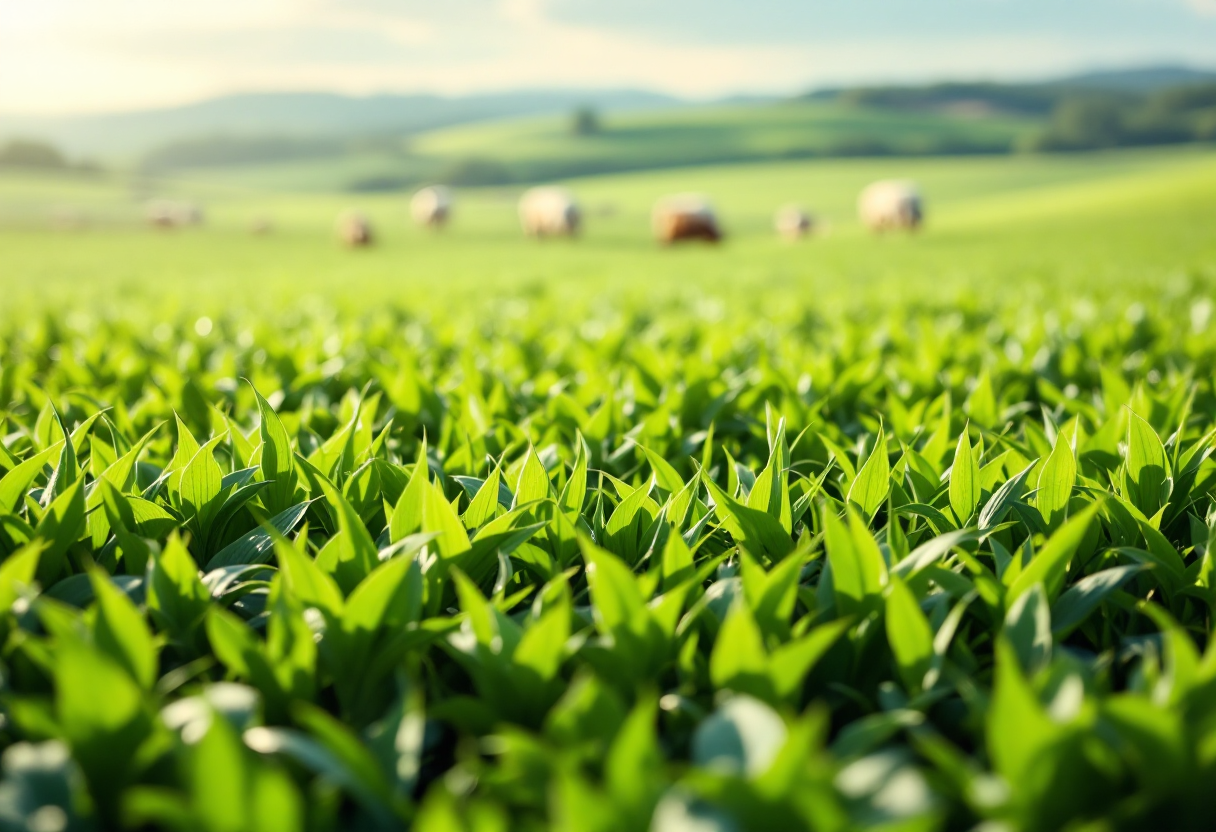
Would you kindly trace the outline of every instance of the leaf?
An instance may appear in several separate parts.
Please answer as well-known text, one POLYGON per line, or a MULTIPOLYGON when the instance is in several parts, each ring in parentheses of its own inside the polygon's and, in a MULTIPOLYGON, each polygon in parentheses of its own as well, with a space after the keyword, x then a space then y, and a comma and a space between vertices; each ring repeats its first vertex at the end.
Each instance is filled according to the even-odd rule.
POLYGON ((959 527, 965 526, 978 505, 981 496, 979 468, 972 451, 966 428, 959 437, 949 480, 949 489, 950 503, 959 527))
POLYGON ((1053 535, 1035 555, 1010 586, 1006 598, 1007 605, 1011 605, 1035 584, 1042 583, 1046 589, 1049 600, 1056 595, 1062 582, 1070 560, 1085 536, 1100 507, 1100 503, 1093 503, 1073 516, 1053 535))
POLYGON ((1040 474, 1036 499, 1037 505, 1049 529, 1054 531, 1066 519, 1069 503, 1076 480, 1076 464, 1070 444, 1062 433, 1057 436, 1054 450, 1047 460, 1040 474))
POLYGON ((1125 495, 1147 518, 1155 515, 1165 503, 1163 490, 1170 475, 1168 458, 1161 440, 1149 424, 1132 411, 1129 415, 1126 464, 1125 495))
POLYGON ((913 693, 919 693, 934 659, 933 633, 916 598, 900 578, 891 577, 886 600, 886 627, 887 637, 906 688, 913 693))
POLYGON ((722 524, 738 543, 759 556, 766 556, 772 560, 779 560, 793 549, 793 541, 777 520, 766 512, 750 508, 731 497, 702 472, 702 479, 714 502, 714 510, 722 524))
POLYGON ((38 581, 48 587, 61 574, 67 549, 86 532, 84 488, 84 479, 78 479, 49 505, 45 514, 35 529, 36 537, 47 542, 47 546, 40 559, 38 570, 38 581))
POLYGON ((659 487, 672 494, 680 492, 684 487, 684 481, 672 465, 656 453, 643 445, 639 445, 654 473, 655 480, 659 487))
POLYGON ((1031 676, 1047 665, 1050 660, 1052 648, 1052 633, 1051 618, 1045 591, 1042 583, 1036 583, 1014 601, 1010 606, 1006 615, 1003 636, 1016 653, 1023 669, 1031 676))
POLYGON ((423 505, 425 496, 429 488, 429 468, 426 455, 426 443, 425 438, 420 444, 418 456, 411 476, 395 507, 390 520, 390 540, 394 543, 420 530, 423 524, 423 505))
POLYGON ((470 550, 471 546, 467 532, 462 522, 446 498, 441 487, 437 484, 427 482, 424 487, 422 501, 422 531, 435 534, 435 544, 441 556, 446 559, 451 560, 470 550))
POLYGON ((525 460, 521 470, 516 488, 512 508, 516 508, 522 505, 550 497, 550 484, 547 472, 531 446, 525 454, 525 460))
POLYGON ((586 445, 580 433, 576 435, 576 458, 574 466, 561 496, 560 503, 564 511, 576 514, 580 512, 585 499, 587 480, 587 469, 588 465, 586 445))
POLYGON ((210 602, 210 594, 200 580, 196 563, 178 537, 174 535, 170 537, 163 551, 154 555, 149 567, 147 586, 147 601, 149 610, 161 629, 167 630, 183 646, 189 643, 195 629, 202 621, 210 602))
POLYGON ((497 465, 477 491, 463 517, 465 527, 471 530, 477 529, 496 517, 499 509, 500 472, 497 465))
POLYGON ((877 544, 855 512, 850 509, 847 528, 825 504, 823 511, 823 525, 828 559, 831 565, 833 586, 838 608, 843 615, 853 615, 880 605, 882 589, 887 579, 887 571, 877 544))
MULTIPOLYGON (((240 564, 251 564, 268 563, 274 540, 273 535, 264 528, 259 527, 220 550, 208 562, 206 566, 207 571, 240 564)), ((286 535, 296 527, 305 516, 312 501, 305 501, 282 511, 269 520, 267 525, 281 535, 286 535)))
POLYGON ((125 593, 112 584, 110 579, 98 570, 92 570, 89 575, 94 593, 96 608, 96 620, 94 626, 94 637, 96 645, 122 664, 141 687, 146 690, 151 688, 156 679, 157 655, 150 632, 141 614, 125 593))
POLYGON ((983 531, 989 530, 1000 524, 1009 510, 1021 496, 1021 488, 1030 473, 1038 463, 1037 459, 1020 472, 1005 483, 993 493, 980 513, 979 522, 979 529, 983 531))
POLYGON ((1023 781, 1044 752, 1055 739, 1059 729, 1051 722, 1022 673, 1015 651, 1004 638, 997 640, 995 680, 991 702, 985 720, 988 751, 995 769, 1012 785, 1023 781))
POLYGON ((796 697, 804 680, 816 664, 847 631, 852 623, 849 619, 839 619, 818 626, 800 638, 787 642, 772 652, 768 672, 777 696, 788 702, 796 697))
POLYGON ((48 460, 62 451, 62 445, 57 443, 24 461, 0 478, 0 513, 14 513, 34 480, 45 466, 48 460))
POLYGON ((326 478, 320 477, 319 481, 328 503, 337 520, 338 530, 318 557, 319 562, 326 551, 331 552, 334 560, 332 573, 346 592, 350 592, 375 569, 378 563, 378 550, 360 516, 342 494, 326 478))
POLYGON ((846 501, 858 507, 869 520, 885 502, 890 486, 890 470, 883 428, 880 426, 872 451, 850 486, 846 501))
POLYGON ((1102 602, 1131 578, 1144 570, 1145 566, 1138 564, 1132 564, 1107 569, 1082 578, 1061 595, 1051 609, 1051 619, 1054 633, 1058 636, 1062 637, 1081 624, 1102 602))
POLYGON ((22 592, 29 590, 33 584, 39 559, 45 546, 43 542, 31 542, 7 557, 0 565, 0 616, 6 616, 12 609, 14 603, 22 592))
POLYGON ((775 695, 767 674, 767 655, 760 632, 746 603, 739 598, 731 607, 719 631, 709 663, 710 678, 716 688, 729 688, 744 693, 749 693, 764 699, 772 699, 775 695))
POLYGON ((275 537, 274 549, 286 587, 305 605, 316 607, 336 620, 340 620, 345 605, 341 591, 334 579, 320 569, 312 559, 299 551, 282 537, 275 537))

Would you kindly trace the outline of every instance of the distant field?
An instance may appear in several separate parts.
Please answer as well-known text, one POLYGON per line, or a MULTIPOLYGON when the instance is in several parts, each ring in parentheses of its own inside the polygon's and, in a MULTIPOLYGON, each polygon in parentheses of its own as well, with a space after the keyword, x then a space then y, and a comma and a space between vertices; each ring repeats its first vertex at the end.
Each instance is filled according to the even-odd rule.
POLYGON ((0 283, 10 303, 21 297, 43 301, 65 288, 77 299, 95 293, 111 298, 117 284, 142 297, 191 295, 201 301, 218 302, 214 292, 263 297, 352 288, 422 304, 449 291, 479 290, 473 299, 517 291, 521 285, 545 285, 548 291, 683 291, 780 284, 846 297, 882 283, 915 293, 928 281, 934 293, 1072 275, 1135 281, 1175 273, 1210 272, 1216 256, 1211 217, 1216 216, 1216 153, 1188 150, 1032 157, 807 161, 694 168, 578 179, 568 183, 582 200, 588 217, 581 241, 540 244, 522 239, 514 216, 518 187, 459 190, 455 222, 444 234, 430 234, 410 226, 405 195, 286 194, 190 180, 157 190, 113 179, 87 180, 16 176, 0 177, 0 245, 5 250, 0 283), (869 180, 904 175, 922 183, 930 207, 927 229, 915 238, 873 239, 856 225, 855 195, 869 180), (678 191, 703 191, 717 204, 729 237, 718 249, 657 250, 649 238, 648 214, 656 197, 678 191), (165 233, 143 227, 140 205, 152 193, 191 197, 206 208, 206 227, 165 233), (786 202, 800 202, 818 216, 823 234, 803 244, 785 245, 771 233, 771 212, 786 202), (372 217, 381 242, 370 251, 345 252, 332 240, 332 220, 346 207, 359 207, 372 217), (250 235, 247 227, 258 216, 272 220, 276 230, 266 238, 250 235), (53 230, 66 217, 84 221, 81 230, 53 230))
POLYGON ((569 115, 496 120, 429 132, 403 140, 397 153, 380 141, 376 147, 327 158, 206 168, 208 178, 238 186, 298 190, 390 190, 425 180, 456 180, 469 183, 530 182, 576 175, 723 163, 831 156, 920 155, 959 152, 1003 153, 1022 137, 1043 126, 1033 118, 998 116, 984 117, 857 107, 839 103, 802 101, 689 107, 638 113, 608 113, 601 118, 601 132, 585 136, 573 135, 569 115))

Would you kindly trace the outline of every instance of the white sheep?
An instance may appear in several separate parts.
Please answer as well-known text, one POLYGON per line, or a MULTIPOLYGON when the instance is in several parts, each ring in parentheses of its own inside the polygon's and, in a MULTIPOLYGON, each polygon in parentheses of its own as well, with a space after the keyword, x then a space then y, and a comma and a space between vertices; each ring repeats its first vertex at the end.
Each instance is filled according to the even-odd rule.
POLYGON ((576 236, 580 229, 582 216, 579 206, 571 193, 564 188, 554 187, 539 187, 528 190, 522 197, 519 204, 519 215, 522 228, 527 236, 539 238, 558 236, 576 236))
POLYGON ((774 226, 779 235, 788 241, 795 241, 809 235, 814 227, 814 221, 810 214, 797 205, 787 205, 778 210, 774 218, 774 226))
POLYGON ((884 180, 871 184, 862 191, 859 200, 859 214, 863 223, 873 231, 904 230, 914 231, 921 225, 924 215, 922 198, 916 185, 910 181, 884 180))
POLYGON ((444 227, 450 219, 453 201, 450 189, 441 185, 425 187, 416 193, 412 198, 410 207, 413 220, 419 226, 437 229, 444 227))
POLYGON ((352 248, 369 246, 373 241, 373 234, 371 225, 366 216, 356 211, 347 211, 338 218, 336 229, 340 241, 348 247, 352 248))

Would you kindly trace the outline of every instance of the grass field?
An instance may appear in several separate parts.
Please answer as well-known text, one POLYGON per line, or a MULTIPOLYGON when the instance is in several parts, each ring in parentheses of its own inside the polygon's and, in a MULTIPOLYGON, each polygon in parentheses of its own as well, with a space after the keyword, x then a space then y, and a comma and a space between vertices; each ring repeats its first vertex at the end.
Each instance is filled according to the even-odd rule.
POLYGON ((1 279, 10 299, 53 296, 59 287, 78 297, 110 296, 115 285, 141 287, 136 295, 192 297, 202 304, 230 303, 233 298, 308 293, 326 295, 331 287, 421 304, 452 289, 492 297, 526 288, 579 296, 594 292, 734 293, 735 288, 795 290, 835 299, 880 300, 891 290, 918 293, 929 284, 938 300, 1000 282, 1090 289, 1096 273, 1133 291, 1144 288, 1147 275, 1209 274, 1215 242, 1204 219, 1212 211, 1216 158, 1206 151, 1092 154, 1083 156, 817 161, 741 165, 610 176, 570 181, 588 216, 582 240, 539 245, 520 236, 514 206, 519 189, 469 189, 459 192, 456 220, 442 235, 415 229, 408 221, 408 199, 398 195, 278 194, 187 180, 140 188, 114 181, 11 176, 0 179, 0 237, 6 256, 1 279), (873 239, 855 221, 855 195, 870 180, 889 176, 911 177, 922 183, 929 205, 928 229, 916 238, 873 239), (720 248, 659 251, 649 238, 649 208, 664 193, 704 192, 717 204, 729 239, 720 248), (166 233, 142 227, 142 202, 152 194, 193 198, 207 210, 206 227, 166 233), (369 251, 348 252, 335 245, 331 225, 340 210, 355 206, 372 217, 380 243, 369 251), (784 245, 771 231, 772 212, 791 201, 814 211, 823 233, 802 245, 784 245), (67 211, 86 220, 82 230, 53 230, 54 217, 67 211), (258 216, 273 220, 274 234, 255 238, 247 229, 258 216))
POLYGON ((890 158, 694 167, 570 180, 589 217, 581 240, 522 240, 510 188, 461 190, 453 227, 438 235, 411 228, 403 196, 287 191, 221 181, 0 177, 0 832, 119 829, 194 832, 363 830, 592 832, 1207 830, 1216 778, 1216 460, 1216 153, 1199 149, 1048 157, 890 158), (853 219, 857 190, 885 175, 916 178, 927 196, 928 224, 918 235, 870 236, 853 219), (653 199, 687 189, 711 195, 729 233, 723 245, 659 249, 648 235, 653 199), (139 206, 151 195, 189 197, 206 206, 205 226, 168 232, 142 227, 139 206), (370 250, 346 251, 333 240, 333 216, 352 204, 371 215, 380 239, 370 250), (789 200, 816 211, 822 233, 794 245, 775 239, 770 215, 789 200), (273 218, 273 234, 249 234, 254 217, 273 218))
POLYGON ((605 114, 599 132, 582 136, 572 133, 569 115, 495 120, 427 132, 396 142, 381 140, 370 147, 351 147, 330 158, 211 167, 204 170, 210 180, 266 189, 314 192, 386 188, 455 176, 471 161, 490 166, 479 173, 463 173, 479 182, 527 182, 594 173, 829 156, 1005 152, 1044 125, 1031 117, 987 116, 979 118, 941 113, 875 109, 828 102, 794 101, 688 106, 667 111, 605 114))

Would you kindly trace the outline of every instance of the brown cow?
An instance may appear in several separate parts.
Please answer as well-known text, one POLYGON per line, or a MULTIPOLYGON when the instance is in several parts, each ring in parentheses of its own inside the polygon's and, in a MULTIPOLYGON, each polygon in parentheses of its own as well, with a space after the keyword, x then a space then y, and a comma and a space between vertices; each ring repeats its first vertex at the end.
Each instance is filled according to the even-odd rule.
POLYGON ((721 240, 723 235, 712 206, 705 198, 695 195, 679 195, 662 199, 656 204, 652 214, 652 228, 657 240, 665 245, 681 241, 698 240, 715 243, 721 240))

